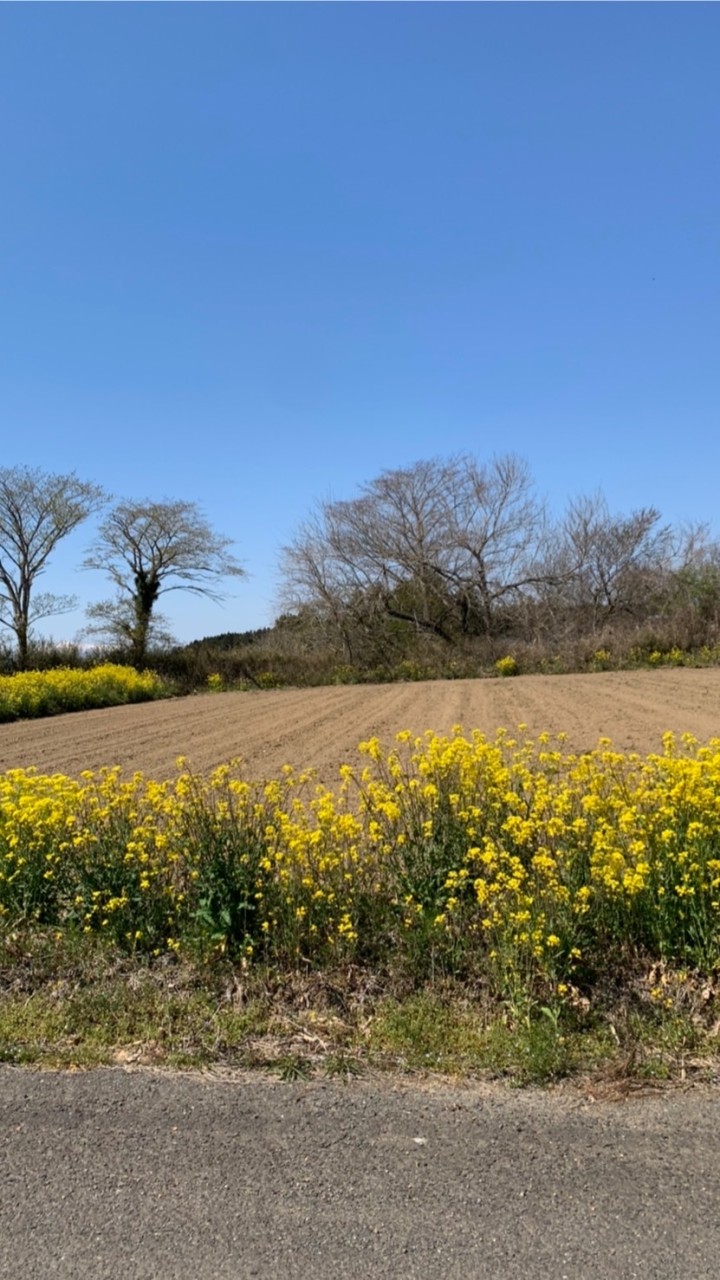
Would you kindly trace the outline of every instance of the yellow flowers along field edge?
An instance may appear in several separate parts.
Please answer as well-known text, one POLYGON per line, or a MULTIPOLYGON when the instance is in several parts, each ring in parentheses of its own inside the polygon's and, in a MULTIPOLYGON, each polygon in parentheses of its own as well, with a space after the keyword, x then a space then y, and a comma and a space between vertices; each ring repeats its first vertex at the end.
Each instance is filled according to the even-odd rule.
POLYGON ((152 672, 138 672, 131 667, 106 663, 87 669, 63 667, 45 671, 28 671, 0 677, 0 722, 39 717, 60 713, 149 700, 167 695, 169 690, 163 681, 152 672))
POLYGON ((114 768, 74 779, 14 769, 0 776, 0 920, 6 930, 22 925, 105 938, 135 956, 226 957, 246 969, 262 966, 319 969, 351 964, 386 974, 403 974, 417 985, 440 975, 472 983, 500 1001, 543 1001, 553 1008, 575 1005, 630 955, 688 970, 711 972, 720 957, 720 738, 704 744, 666 734, 661 751, 645 756, 615 751, 607 741, 581 756, 567 750, 563 739, 499 731, 493 740, 457 727, 450 736, 401 733, 388 749, 375 739, 361 744, 358 767, 345 766, 333 790, 289 769, 267 784, 249 783, 229 764, 205 778, 187 772, 181 760, 173 782, 156 782, 139 774, 125 779, 114 768))

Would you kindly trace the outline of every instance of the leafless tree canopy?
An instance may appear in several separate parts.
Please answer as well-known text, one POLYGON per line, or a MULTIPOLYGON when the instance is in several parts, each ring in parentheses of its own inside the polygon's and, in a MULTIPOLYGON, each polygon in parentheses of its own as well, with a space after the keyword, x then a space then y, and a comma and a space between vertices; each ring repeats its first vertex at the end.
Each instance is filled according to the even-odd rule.
POLYGON ((0 623, 14 634, 17 645, 19 667, 26 668, 32 624, 37 620, 70 610, 76 606, 74 597, 35 592, 36 581, 45 570, 50 557, 58 543, 101 506, 104 496, 102 489, 95 485, 79 480, 75 474, 59 475, 44 473, 40 469, 18 468, 0 468, 0 623))
POLYGON ((526 464, 514 456, 499 457, 484 465, 466 454, 446 460, 437 459, 386 472, 364 485, 356 499, 321 502, 282 554, 283 606, 319 621, 338 637, 351 663, 368 634, 387 638, 390 623, 450 641, 460 638, 512 635, 525 640, 597 635, 606 627, 659 616, 682 588, 696 610, 703 591, 706 611, 720 599, 720 552, 705 529, 696 528, 678 537, 653 506, 614 516, 601 494, 573 499, 562 518, 552 521, 534 489, 526 464))
POLYGON ((136 666, 144 662, 150 638, 168 638, 158 632, 160 620, 154 612, 159 595, 179 589, 219 601, 225 597, 220 585, 225 577, 244 575, 244 570, 230 552, 231 540, 216 533, 194 503, 185 501, 143 502, 122 501, 115 506, 101 525, 96 543, 85 559, 85 567, 104 571, 114 584, 117 592, 115 599, 98 603, 88 610, 95 631, 108 634, 129 647, 136 666))
POLYGON ((525 464, 510 455, 483 467, 470 457, 419 462, 410 467, 386 472, 364 486, 358 499, 322 503, 283 552, 284 602, 291 608, 311 605, 325 614, 342 631, 348 620, 380 614, 450 640, 454 633, 491 632, 498 609, 537 579, 545 520, 543 508, 535 496, 525 464))

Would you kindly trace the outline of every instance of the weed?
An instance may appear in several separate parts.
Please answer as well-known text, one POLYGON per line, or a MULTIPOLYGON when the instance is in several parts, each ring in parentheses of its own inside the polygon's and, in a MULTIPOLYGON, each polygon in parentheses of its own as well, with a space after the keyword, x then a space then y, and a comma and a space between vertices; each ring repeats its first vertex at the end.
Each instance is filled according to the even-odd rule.
POLYGON ((305 1058, 296 1054, 287 1054, 278 1060, 275 1069, 283 1082, 292 1082, 306 1080, 311 1076, 311 1063, 305 1058))

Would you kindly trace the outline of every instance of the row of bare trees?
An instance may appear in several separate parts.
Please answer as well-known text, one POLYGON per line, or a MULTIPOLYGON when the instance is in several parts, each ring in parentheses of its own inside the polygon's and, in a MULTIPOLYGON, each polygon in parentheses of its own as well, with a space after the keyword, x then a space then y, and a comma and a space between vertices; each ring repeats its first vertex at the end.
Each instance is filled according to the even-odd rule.
POLYGON ((720 546, 703 525, 679 530, 663 523, 658 509, 645 506, 626 515, 613 515, 601 494, 574 499, 560 518, 552 518, 536 493, 526 463, 513 456, 498 457, 485 464, 467 455, 421 462, 379 475, 350 500, 321 502, 282 553, 283 607, 332 631, 348 662, 357 662, 373 637, 388 636, 388 626, 436 636, 449 643, 464 637, 495 637, 511 634, 529 641, 562 641, 580 636, 595 637, 613 630, 625 630, 683 609, 694 614, 702 638, 720 627, 720 546))
MULTIPOLYGON (((243 569, 229 552, 230 540, 215 533, 195 503, 183 501, 121 501, 110 507, 100 524, 96 539, 83 562, 83 567, 104 571, 115 588, 114 598, 89 606, 90 633, 105 637, 124 649, 136 666, 143 666, 150 642, 163 636, 163 622, 154 608, 160 595, 173 590, 182 590, 220 600, 219 584, 225 577, 242 575, 243 569)), ((22 670, 27 666, 33 625, 42 619, 72 610, 78 605, 74 597, 35 590, 56 546, 83 522, 109 505, 109 498, 98 485, 79 479, 74 473, 60 475, 29 468, 0 468, 0 625, 15 638, 17 666, 22 670)))
MULTIPOLYGON (((662 522, 658 509, 645 506, 626 515, 613 515, 601 494, 572 500, 561 518, 553 518, 535 490, 526 464, 510 454, 485 464, 463 454, 381 473, 350 500, 321 502, 282 555, 283 602, 300 644, 331 643, 347 662, 362 666, 422 635, 442 644, 506 637, 546 645, 623 633, 668 619, 682 620, 686 644, 714 643, 720 636, 720 545, 701 524, 680 530, 662 522)), ((26 667, 33 624, 77 606, 74 598, 36 590, 57 544, 92 514, 106 510, 82 567, 103 571, 113 584, 114 596, 89 607, 90 631, 120 645, 136 665, 143 665, 151 642, 166 638, 156 606, 161 594, 178 589, 221 600, 224 579, 244 573, 230 551, 231 541, 215 532, 194 502, 110 501, 99 487, 72 474, 56 475, 27 468, 0 468, 0 624, 15 638, 18 666, 26 667)))

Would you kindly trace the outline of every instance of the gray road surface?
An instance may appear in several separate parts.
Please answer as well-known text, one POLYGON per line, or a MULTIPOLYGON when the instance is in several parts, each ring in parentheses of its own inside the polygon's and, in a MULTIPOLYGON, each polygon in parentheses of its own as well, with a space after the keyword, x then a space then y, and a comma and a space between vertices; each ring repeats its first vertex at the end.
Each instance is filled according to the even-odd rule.
POLYGON ((589 1280, 605 1277, 700 1280, 720 1277, 720 1125, 717 1096, 708 1091, 670 1094, 613 1104, 585 1102, 579 1095, 440 1088, 425 1091, 396 1085, 307 1083, 286 1084, 254 1078, 219 1080, 116 1070, 81 1074, 35 1073, 3 1067, 0 1071, 0 1275, 3 1280, 243 1280, 250 1277, 340 1279, 485 1277, 589 1280))

